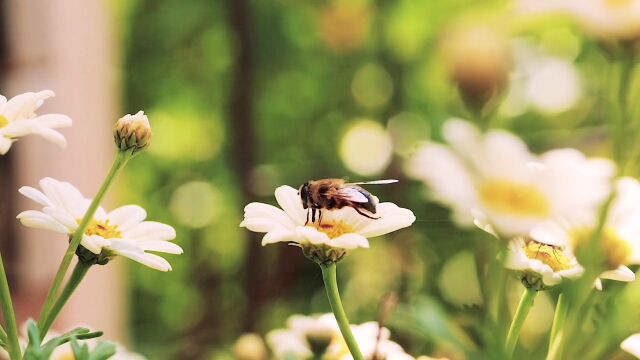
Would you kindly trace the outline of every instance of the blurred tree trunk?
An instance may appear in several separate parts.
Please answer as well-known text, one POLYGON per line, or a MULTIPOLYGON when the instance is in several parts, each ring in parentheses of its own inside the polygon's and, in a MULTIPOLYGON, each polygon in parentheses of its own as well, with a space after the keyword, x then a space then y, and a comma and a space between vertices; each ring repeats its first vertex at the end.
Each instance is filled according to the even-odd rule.
MULTIPOLYGON (((230 26, 234 33, 237 52, 235 74, 230 100, 229 112, 231 120, 230 125, 232 152, 241 194, 240 203, 245 204, 251 200, 251 172, 255 164, 255 148, 256 140, 254 132, 253 115, 254 73, 254 50, 252 42, 252 17, 249 0, 227 0, 230 20, 230 26)), ((248 331, 252 330, 259 314, 260 308, 267 296, 267 285, 265 268, 258 234, 251 232, 247 232, 248 240, 244 266, 244 286, 247 299, 243 322, 243 330, 248 331)))

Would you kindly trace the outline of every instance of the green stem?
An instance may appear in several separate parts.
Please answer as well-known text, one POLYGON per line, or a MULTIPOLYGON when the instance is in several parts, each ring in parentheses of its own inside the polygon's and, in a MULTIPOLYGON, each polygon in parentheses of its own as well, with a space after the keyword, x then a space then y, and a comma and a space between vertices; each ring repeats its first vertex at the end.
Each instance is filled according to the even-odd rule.
MULTIPOLYGON (((559 344, 557 345, 554 345, 558 336, 563 329, 567 314, 568 308, 568 302, 563 293, 560 293, 558 298, 554 315, 553 323, 550 336, 549 345, 549 354, 551 354, 554 347, 555 346, 559 348, 559 344)), ((557 352, 560 350, 556 349, 553 351, 557 352)), ((557 342, 560 343, 560 341, 557 342)))
POLYGON ((18 360, 22 359, 21 349, 19 343, 17 326, 11 297, 6 273, 1 254, 0 255, 0 301, 7 328, 7 334, 4 336, 7 337, 8 343, 7 343, 9 355, 11 360, 18 360))
POLYGON ((48 315, 40 325, 41 331, 41 337, 44 338, 44 334, 46 334, 62 309, 85 276, 91 266, 91 264, 79 261, 76 265, 68 281, 57 300, 52 307, 48 315))
POLYGON ((48 317, 54 304, 55 298, 71 263, 73 257, 83 237, 85 230, 93 219, 99 205, 116 176, 122 169, 132 156, 132 151, 118 151, 111 168, 100 188, 97 194, 92 201, 78 227, 75 231, 65 254, 56 274, 52 285, 47 296, 42 310, 38 322, 42 338, 47 334, 43 331, 42 324, 48 317))
POLYGON ((523 294, 511 324, 505 345, 505 349, 507 358, 512 358, 519 336, 521 329, 534 302, 534 300, 537 294, 537 290, 528 287, 523 294))
POLYGON ((364 360, 364 359, 353 334, 351 330, 349 321, 343 308, 338 289, 336 274, 337 274, 335 262, 328 265, 320 265, 327 294, 329 301, 343 337, 351 353, 354 360, 364 360))

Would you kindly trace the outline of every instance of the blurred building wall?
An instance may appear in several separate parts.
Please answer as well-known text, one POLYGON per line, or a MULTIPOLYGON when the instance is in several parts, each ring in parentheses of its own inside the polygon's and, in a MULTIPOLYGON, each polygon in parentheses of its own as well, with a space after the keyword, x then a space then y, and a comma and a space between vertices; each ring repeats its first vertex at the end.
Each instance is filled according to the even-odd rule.
MULTIPOLYGON (((39 179, 48 176, 74 183, 88 198, 94 195, 110 165, 114 151, 110 129, 118 115, 119 85, 118 61, 111 14, 105 3, 100 1, 68 0, 55 1, 24 0, 4 2, 5 28, 7 35, 9 57, 2 92, 9 97, 23 92, 53 89, 58 96, 47 101, 40 113, 58 112, 69 115, 75 121, 72 128, 61 130, 69 142, 65 150, 36 137, 22 139, 12 148, 15 195, 20 185, 37 186, 39 179)), ((105 331, 105 339, 122 340, 126 337, 125 324, 125 298, 122 261, 114 261, 107 266, 95 266, 68 305, 57 325, 60 330, 80 323, 105 331)), ((17 284, 11 284, 19 291, 15 300, 20 322, 32 317, 36 318, 67 244, 65 236, 55 236, 48 232, 18 227, 16 253, 17 259, 15 268, 17 284)), ((15 203, 18 211, 37 208, 36 204, 20 197, 15 203)))

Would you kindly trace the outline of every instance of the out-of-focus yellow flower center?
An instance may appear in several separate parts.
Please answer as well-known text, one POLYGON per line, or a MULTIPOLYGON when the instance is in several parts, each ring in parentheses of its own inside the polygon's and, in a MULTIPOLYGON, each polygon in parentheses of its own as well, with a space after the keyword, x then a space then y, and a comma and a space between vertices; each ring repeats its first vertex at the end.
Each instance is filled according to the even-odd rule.
POLYGON ((331 239, 336 238, 344 234, 353 232, 350 226, 345 223, 341 220, 336 221, 323 221, 319 225, 314 223, 312 226, 316 228, 319 231, 324 233, 331 239))
POLYGON ((64 354, 58 355, 54 358, 57 360, 74 360, 76 359, 74 355, 71 351, 67 351, 69 352, 65 352, 64 354))
MULTIPOLYGON (((605 263, 608 269, 613 270, 623 265, 627 264, 632 253, 632 248, 628 241, 621 238, 613 228, 605 228, 602 233, 600 243, 605 263)), ((581 228, 572 231, 571 237, 577 249, 588 243, 593 235, 593 230, 585 228, 581 228)))
POLYGON ((534 186, 512 182, 507 180, 490 180, 482 184, 479 188, 479 192, 480 198, 484 205, 491 210, 512 215, 524 217, 545 217, 549 215, 550 211, 550 204, 541 192, 534 186))
MULTIPOLYGON (((102 237, 106 239, 115 238, 122 238, 122 234, 118 227, 109 223, 109 219, 103 222, 94 219, 90 223, 85 231, 85 235, 97 235, 102 237)), ((82 221, 80 219, 78 222, 82 221)))
POLYGON ((343 338, 341 334, 335 333, 332 338, 327 351, 322 358, 324 360, 335 360, 342 359, 350 355, 350 352, 346 343, 343 338))
POLYGON ((570 259, 564 255, 561 249, 555 246, 550 245, 537 242, 533 240, 526 241, 524 252, 528 258, 538 260, 547 265, 555 272, 566 270, 571 268, 570 259))
POLYGON ((5 116, 1 115, 0 116, 0 128, 6 127, 9 123, 9 121, 5 116))

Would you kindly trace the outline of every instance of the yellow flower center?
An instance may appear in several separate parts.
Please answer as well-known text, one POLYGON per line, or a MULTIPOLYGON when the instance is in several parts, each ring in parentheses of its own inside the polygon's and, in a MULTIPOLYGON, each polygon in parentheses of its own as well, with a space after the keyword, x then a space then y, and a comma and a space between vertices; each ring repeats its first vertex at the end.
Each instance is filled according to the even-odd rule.
POLYGON ((315 227, 319 231, 324 233, 331 239, 336 238, 344 234, 353 232, 350 226, 345 223, 341 220, 336 221, 324 221, 319 225, 317 224, 307 225, 315 227))
POLYGON ((482 184, 479 189, 480 198, 484 205, 491 210, 522 217, 538 217, 540 218, 548 216, 550 212, 550 204, 541 192, 533 186, 529 185, 516 183, 506 180, 490 180, 482 184))
POLYGON ((9 123, 9 121, 5 116, 1 115, 0 116, 0 128, 6 127, 9 123))
POLYGON ((555 272, 566 270, 571 268, 570 259, 566 257, 560 248, 555 246, 550 245, 537 242, 533 240, 529 239, 526 243, 524 250, 525 253, 528 258, 538 260, 547 265, 555 272))
MULTIPOLYGON (((113 238, 122 238, 122 234, 116 225, 111 225, 108 219, 104 222, 93 219, 90 223, 85 231, 85 235, 97 235, 102 237, 106 239, 113 238)), ((79 223, 82 220, 78 220, 79 223)))
MULTIPOLYGON (((621 238, 613 228, 605 228, 602 233, 600 243, 605 264, 610 271, 628 263, 632 252, 632 248, 628 241, 621 238)), ((584 228, 574 230, 571 237, 577 249, 582 246, 588 243, 593 235, 593 230, 584 228)))
POLYGON ((56 356, 56 360, 74 360, 76 359, 74 354, 70 351, 69 352, 65 352, 64 354, 56 356))
POLYGON ((350 355, 350 352, 346 343, 341 334, 334 334, 329 345, 328 349, 331 349, 330 353, 325 353, 322 359, 325 360, 333 360, 342 359, 350 355))

